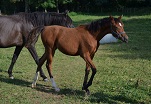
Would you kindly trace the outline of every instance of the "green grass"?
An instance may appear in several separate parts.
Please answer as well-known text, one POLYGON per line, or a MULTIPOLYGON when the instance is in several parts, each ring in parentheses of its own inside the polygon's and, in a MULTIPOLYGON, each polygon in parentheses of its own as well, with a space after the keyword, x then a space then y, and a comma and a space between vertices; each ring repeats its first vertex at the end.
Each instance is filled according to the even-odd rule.
MULTIPOLYGON (((101 45, 96 54, 94 58, 94 62, 97 68, 97 73, 94 79, 93 84, 90 88, 91 94, 89 97, 85 97, 85 93, 81 90, 84 76, 85 62, 79 57, 73 57, 67 56, 57 51, 56 52, 53 62, 53 72, 54 78, 58 86, 62 90, 57 94, 52 88, 50 82, 43 82, 41 77, 37 83, 37 88, 33 89, 32 90, 31 85, 36 69, 36 65, 34 61, 26 48, 24 48, 19 57, 16 63, 13 71, 14 73, 15 79, 12 80, 8 78, 7 70, 10 64, 14 48, 0 49, 0 104, 45 104, 72 104, 70 103, 77 104, 106 103, 114 104, 112 103, 123 104, 127 103, 136 104, 143 103, 147 104, 151 103, 151 49, 150 45, 151 41, 151 14, 142 15, 136 15, 132 16, 126 15, 122 18, 125 25, 125 30, 129 38, 129 43, 127 44, 119 41, 118 43, 101 45), (138 80, 138 87, 136 85, 138 80)), ((95 19, 103 18, 108 16, 107 14, 101 15, 92 15, 72 14, 71 18, 73 19, 75 25, 84 24, 89 22, 95 19)), ((40 39, 36 45, 39 56, 43 54, 44 50, 40 39)), ((44 64, 43 68, 47 77, 48 75, 47 71, 44 64)), ((112 16, 117 16, 116 14, 112 16)))

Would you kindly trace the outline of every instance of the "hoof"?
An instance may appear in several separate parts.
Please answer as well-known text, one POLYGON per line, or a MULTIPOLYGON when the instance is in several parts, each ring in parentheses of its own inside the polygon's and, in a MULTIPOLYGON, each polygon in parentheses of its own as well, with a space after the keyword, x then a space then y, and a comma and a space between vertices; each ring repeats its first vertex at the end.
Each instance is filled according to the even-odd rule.
POLYGON ((48 82, 48 79, 46 78, 42 80, 45 82, 48 82))
POLYGON ((31 87, 34 88, 36 87, 36 84, 32 84, 31 87))
POLYGON ((48 81, 47 77, 45 75, 41 75, 41 76, 43 79, 43 81, 48 81))
POLYGON ((85 90, 85 95, 88 95, 86 96, 90 95, 90 92, 88 88, 85 88, 83 85, 82 90, 85 90))
POLYGON ((86 91, 86 95, 89 96, 90 94, 90 93, 89 89, 84 90, 86 91))
POLYGON ((60 92, 60 89, 59 88, 55 88, 56 93, 57 92, 60 92))
POLYGON ((10 79, 14 79, 14 77, 13 76, 9 76, 10 79))

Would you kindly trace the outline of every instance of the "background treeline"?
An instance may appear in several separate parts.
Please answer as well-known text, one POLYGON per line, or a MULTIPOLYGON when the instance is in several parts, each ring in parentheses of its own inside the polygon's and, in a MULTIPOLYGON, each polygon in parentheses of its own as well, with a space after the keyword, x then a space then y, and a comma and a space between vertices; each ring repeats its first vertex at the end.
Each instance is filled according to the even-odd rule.
POLYGON ((151 0, 0 0, 0 11, 4 14, 11 14, 19 12, 26 12, 43 11, 47 11, 62 12, 68 9, 68 10, 76 12, 91 12, 89 13, 96 12, 100 13, 98 12, 117 11, 122 11, 128 8, 128 9, 131 8, 131 9, 133 8, 137 9, 138 8, 150 7, 151 5, 151 0))

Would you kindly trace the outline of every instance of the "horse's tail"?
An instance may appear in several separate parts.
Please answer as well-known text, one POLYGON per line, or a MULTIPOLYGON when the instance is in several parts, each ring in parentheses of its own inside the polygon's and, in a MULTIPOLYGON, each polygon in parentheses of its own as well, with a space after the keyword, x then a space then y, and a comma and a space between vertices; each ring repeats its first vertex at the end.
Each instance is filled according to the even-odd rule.
POLYGON ((39 36, 44 28, 44 26, 40 26, 38 27, 37 27, 31 30, 28 36, 25 46, 27 48, 31 46, 35 46, 35 44, 37 41, 39 36))

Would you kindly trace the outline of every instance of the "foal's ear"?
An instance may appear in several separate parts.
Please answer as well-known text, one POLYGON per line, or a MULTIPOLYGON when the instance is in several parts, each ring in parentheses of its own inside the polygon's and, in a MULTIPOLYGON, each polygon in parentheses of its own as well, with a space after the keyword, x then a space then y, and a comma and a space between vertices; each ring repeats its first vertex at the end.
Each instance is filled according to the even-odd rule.
POLYGON ((112 23, 115 23, 114 18, 111 16, 109 17, 112 23))
POLYGON ((111 20, 114 19, 112 15, 109 16, 109 17, 111 20))
POLYGON ((117 18, 120 20, 121 20, 123 16, 124 15, 122 15, 117 18))

